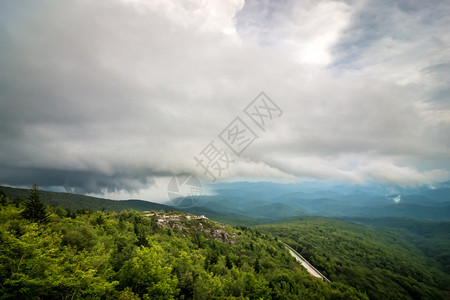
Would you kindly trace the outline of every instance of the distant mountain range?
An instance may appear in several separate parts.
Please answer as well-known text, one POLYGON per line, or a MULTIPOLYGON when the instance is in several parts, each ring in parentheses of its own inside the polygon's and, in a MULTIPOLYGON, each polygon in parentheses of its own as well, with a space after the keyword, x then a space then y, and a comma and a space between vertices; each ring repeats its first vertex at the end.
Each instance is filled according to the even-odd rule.
MULTIPOLYGON (((148 211, 152 210, 161 211, 179 211, 196 215, 204 215, 211 219, 228 224, 250 225, 264 223, 264 221, 230 212, 219 212, 206 207, 197 206, 188 208, 181 208, 168 205, 141 200, 132 199, 126 200, 113 200, 69 193, 54 192, 41 190, 42 201, 47 205, 67 209, 71 211, 75 211, 81 209, 86 209, 94 211, 112 211, 119 212, 125 210, 148 211)), ((10 199, 14 199, 16 196, 27 200, 29 189, 6 187, 0 185, 0 189, 6 193, 10 199)))
POLYGON ((335 217, 407 217, 431 220, 450 220, 450 182, 444 182, 433 186, 407 187, 375 183, 364 185, 325 185, 321 186, 316 183, 296 184, 282 184, 263 182, 238 182, 234 183, 223 183, 208 186, 214 195, 202 197, 198 205, 222 212, 235 213, 252 217, 276 220, 285 217, 308 215, 335 217))
MULTIPOLYGON (((219 222, 249 225, 267 223, 284 218, 305 215, 336 217, 405 217, 428 220, 441 221, 450 221, 450 182, 439 183, 433 186, 407 187, 375 183, 364 185, 336 184, 320 184, 316 182, 297 184, 286 184, 266 182, 235 182, 233 183, 222 183, 206 186, 213 193, 201 197, 196 206, 189 208, 183 208, 175 207, 170 204, 162 204, 134 199, 119 201, 67 193, 62 193, 42 191, 42 196, 44 203, 72 210, 83 208, 102 211, 108 210, 117 211, 134 209, 138 211, 153 210, 175 210, 198 215, 204 215, 219 222)), ((26 199, 29 190, 19 188, 1 187, 11 198, 18 196, 26 199)))

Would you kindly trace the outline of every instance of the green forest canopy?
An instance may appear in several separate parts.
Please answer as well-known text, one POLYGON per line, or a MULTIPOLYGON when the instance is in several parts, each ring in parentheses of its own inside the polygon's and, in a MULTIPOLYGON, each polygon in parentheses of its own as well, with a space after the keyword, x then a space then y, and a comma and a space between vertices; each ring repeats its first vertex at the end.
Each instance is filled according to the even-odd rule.
POLYGON ((134 211, 104 212, 81 209, 74 211, 57 207, 42 206, 40 192, 33 186, 26 200, 16 197, 12 200, 0 189, 0 299, 83 298, 128 299, 399 299, 449 299, 449 228, 450 222, 438 223, 395 218, 358 218, 339 220, 317 217, 297 217, 270 224, 250 228, 242 226, 229 226, 178 212, 153 212, 147 215, 134 211), (309 275, 286 250, 282 242, 286 242, 305 257, 331 280, 331 285, 309 275), (37 215, 29 214, 33 205, 40 211, 37 215))
POLYGON ((28 218, 23 212, 27 207, 23 204, 16 205, 8 200, 2 204, 0 212, 0 299, 40 299, 44 298, 65 299, 103 298, 108 299, 303 299, 367 299, 364 294, 349 286, 338 282, 329 284, 311 276, 290 256, 281 242, 254 229, 243 227, 230 227, 205 219, 195 219, 181 213, 154 213, 149 217, 135 211, 111 212, 93 212, 81 210, 75 213, 59 208, 46 207, 48 221, 44 222, 28 218), (169 220, 164 227, 157 224, 162 215, 175 216, 176 221, 169 220))
MULTIPOLYGON (((295 217, 272 224, 256 226, 257 230, 277 236, 296 250, 332 281, 338 281, 352 286, 365 293, 372 299, 448 299, 450 295, 449 257, 450 241, 450 222, 443 222, 437 223, 395 218, 380 219, 377 227, 368 226, 361 223, 363 219, 358 219, 359 224, 345 221, 321 217, 295 217), (416 223, 421 224, 425 231, 419 231, 416 223), (386 227, 381 224, 386 224, 395 227, 386 227)), ((375 222, 373 218, 366 220, 371 224, 375 222)))

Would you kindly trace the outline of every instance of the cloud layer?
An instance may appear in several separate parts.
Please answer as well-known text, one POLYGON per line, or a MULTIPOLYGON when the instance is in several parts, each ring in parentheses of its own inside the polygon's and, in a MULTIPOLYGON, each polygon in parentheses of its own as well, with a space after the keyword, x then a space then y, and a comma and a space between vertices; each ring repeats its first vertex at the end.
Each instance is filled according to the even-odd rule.
POLYGON ((263 89, 285 113, 273 122, 266 132, 257 132, 259 138, 221 175, 220 180, 241 179, 295 180, 306 178, 341 180, 358 183, 373 180, 404 184, 420 184, 449 179, 449 124, 450 6, 447 1, 237 1, 121 1, 117 0, 81 1, 3 1, 0 7, 0 184, 27 185, 36 182, 44 186, 61 186, 71 190, 90 194, 125 192, 147 197, 144 191, 174 174, 188 172, 207 179, 193 159, 212 139, 231 154, 216 136, 237 116, 244 118, 243 110, 263 89))

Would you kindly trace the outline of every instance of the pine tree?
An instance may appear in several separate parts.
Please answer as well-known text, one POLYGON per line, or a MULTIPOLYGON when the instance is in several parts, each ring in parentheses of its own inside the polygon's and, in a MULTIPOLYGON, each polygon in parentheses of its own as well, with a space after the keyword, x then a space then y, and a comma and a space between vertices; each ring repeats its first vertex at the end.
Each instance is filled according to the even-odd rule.
POLYGON ((9 203, 9 199, 7 195, 4 191, 0 189, 0 204, 1 206, 5 206, 9 203))
POLYGON ((26 201, 23 198, 16 196, 12 201, 17 209, 18 208, 19 208, 20 205, 26 201))
POLYGON ((33 222, 42 223, 48 223, 49 219, 49 216, 46 211, 45 205, 42 203, 38 185, 34 184, 30 191, 27 202, 25 202, 25 209, 22 213, 23 217, 33 222))

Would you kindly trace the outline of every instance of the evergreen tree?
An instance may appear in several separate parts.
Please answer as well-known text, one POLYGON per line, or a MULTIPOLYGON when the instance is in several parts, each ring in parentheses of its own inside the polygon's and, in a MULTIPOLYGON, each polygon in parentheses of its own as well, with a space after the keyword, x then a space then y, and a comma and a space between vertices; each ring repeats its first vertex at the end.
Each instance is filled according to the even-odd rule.
POLYGON ((8 204, 9 200, 9 199, 7 195, 4 191, 0 189, 0 205, 2 206, 6 206, 8 204))
POLYGON ((16 196, 12 201, 17 209, 18 207, 19 209, 19 206, 23 203, 24 203, 25 200, 23 198, 16 196))
POLYGON ((46 211, 45 205, 42 203, 38 185, 34 184, 30 191, 27 202, 25 202, 25 209, 22 213, 23 217, 33 222, 42 223, 47 223, 49 220, 49 216, 46 211))

